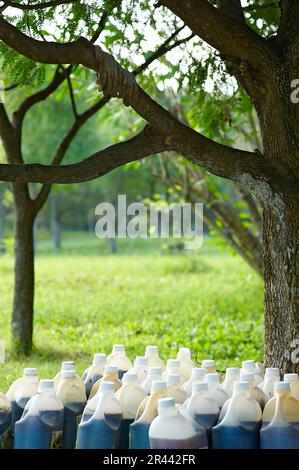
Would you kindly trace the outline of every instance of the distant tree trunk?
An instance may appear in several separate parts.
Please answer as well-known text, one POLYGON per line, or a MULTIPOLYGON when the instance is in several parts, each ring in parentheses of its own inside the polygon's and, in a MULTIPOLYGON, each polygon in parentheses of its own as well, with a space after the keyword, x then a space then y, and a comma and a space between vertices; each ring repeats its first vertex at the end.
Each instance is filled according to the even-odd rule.
POLYGON ((55 252, 56 252, 60 251, 61 247, 61 229, 58 218, 58 212, 57 195, 53 192, 51 195, 51 228, 53 240, 53 248, 55 252))
POLYGON ((0 253, 4 253, 5 252, 4 241, 4 216, 3 197, 1 191, 0 193, 0 253))

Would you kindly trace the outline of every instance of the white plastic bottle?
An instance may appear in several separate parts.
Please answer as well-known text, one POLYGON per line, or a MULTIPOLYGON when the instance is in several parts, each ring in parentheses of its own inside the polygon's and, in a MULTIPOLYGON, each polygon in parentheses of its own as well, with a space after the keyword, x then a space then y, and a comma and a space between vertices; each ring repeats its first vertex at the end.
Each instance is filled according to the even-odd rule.
POLYGON ((263 390, 267 401, 274 396, 274 387, 275 383, 280 381, 280 373, 278 368, 272 368, 268 367, 267 369, 266 367, 264 379, 258 386, 263 390))
POLYGON ((226 369, 226 371, 225 378, 221 385, 223 389, 227 394, 230 398, 233 395, 234 385, 237 381, 239 381, 240 376, 240 372, 239 368, 234 367, 230 367, 226 369))
POLYGON ((196 382, 202 383, 204 382, 204 378, 206 373, 204 368, 198 368, 194 367, 192 370, 191 376, 188 381, 183 384, 182 387, 187 393, 190 397, 191 396, 193 383, 198 383, 196 382))
POLYGON ((294 373, 287 373, 289 374, 284 374, 284 382, 286 382, 290 384, 291 396, 297 400, 298 402, 299 400, 299 381, 298 374, 294 373))
POLYGON ((207 359, 202 361, 202 367, 208 375, 208 373, 216 373, 216 365, 215 361, 210 359, 207 359))
POLYGON ((220 409, 223 407, 224 403, 228 400, 229 396, 228 395, 222 388, 220 382, 219 374, 217 373, 207 373, 205 376, 205 381, 208 385, 208 390, 210 395, 217 403, 220 409))
POLYGON ((121 344, 114 344, 112 350, 111 354, 107 357, 107 364, 116 365, 118 368, 118 374, 120 379, 122 378, 123 374, 129 370, 133 367, 131 362, 130 360, 126 355, 125 346, 121 344))
POLYGON ((147 345, 146 348, 145 353, 145 357, 147 357, 148 361, 148 367, 160 367, 162 370, 163 373, 165 370, 165 366, 164 362, 159 356, 159 351, 157 346, 151 345, 147 345))
POLYGON ((276 382, 274 389, 274 395, 267 403, 264 409, 263 414, 262 427, 268 425, 274 417, 277 405, 276 403, 280 393, 283 395, 283 399, 281 401, 282 411, 285 421, 295 426, 299 426, 299 402, 292 396, 291 391, 291 387, 289 382, 276 382))
POLYGON ((182 389, 181 382, 181 378, 180 374, 168 374, 167 379, 168 395, 174 399, 176 404, 182 404, 188 399, 188 395, 186 391, 182 389))
POLYGON ((110 364, 105 366, 104 370, 104 374, 102 378, 97 381, 93 386, 90 393, 89 397, 90 399, 94 397, 98 391, 101 384, 101 383, 106 382, 112 382, 114 383, 115 391, 119 391, 117 390, 122 386, 122 382, 119 378, 119 370, 117 366, 115 365, 110 364))
POLYGON ((185 382, 189 380, 192 372, 192 370, 195 364, 191 358, 191 353, 190 349, 185 347, 181 347, 177 355, 177 358, 180 362, 180 371, 183 381, 185 382))
POLYGON ((263 380, 263 377, 260 370, 257 368, 255 362, 252 360, 245 360, 247 361, 242 361, 242 367, 240 372, 243 373, 253 373, 254 375, 256 385, 260 384, 263 380))
POLYGON ((169 397, 158 400, 158 415, 151 424, 149 431, 150 449, 198 449, 207 448, 207 441, 206 432, 202 427, 201 432, 195 430, 190 421, 178 411, 173 398, 169 397))
MULTIPOLYGON (((180 361, 176 359, 168 359, 167 362, 166 369, 163 375, 163 377, 166 381, 169 374, 180 374, 181 371, 180 366, 180 361)), ((181 384, 185 383, 184 382, 184 380, 182 376, 181 377, 181 384)))
POLYGON ((250 395, 251 397, 256 399, 261 407, 262 411, 267 401, 267 399, 263 391, 256 385, 255 374, 251 372, 241 372, 240 375, 240 380, 248 382, 250 386, 250 395))
POLYGON ((192 392, 191 396, 188 401, 186 407, 187 411, 195 421, 206 429, 209 437, 210 430, 217 422, 219 415, 220 410, 217 402, 211 395, 208 390, 208 384, 205 382, 194 382, 192 388, 192 392))
POLYGON ((73 370, 75 370, 75 362, 73 361, 63 361, 61 364, 61 368, 54 378, 54 388, 56 391, 58 387, 62 377, 62 371, 73 370))
POLYGON ((147 395, 150 395, 151 391, 152 382, 155 380, 155 381, 159 381, 163 380, 161 367, 149 367, 147 376, 144 381, 141 382, 140 387, 144 390, 147 395))
POLYGON ((107 361, 107 357, 106 354, 102 353, 96 353, 94 356, 92 365, 84 371, 82 377, 86 390, 87 397, 89 397, 90 392, 93 386, 97 381, 98 380, 102 378, 104 373, 104 369, 107 361))
POLYGON ((148 371, 148 358, 144 356, 137 356, 134 362, 134 367, 128 372, 135 372, 137 375, 137 379, 139 383, 143 382, 146 379, 148 371))

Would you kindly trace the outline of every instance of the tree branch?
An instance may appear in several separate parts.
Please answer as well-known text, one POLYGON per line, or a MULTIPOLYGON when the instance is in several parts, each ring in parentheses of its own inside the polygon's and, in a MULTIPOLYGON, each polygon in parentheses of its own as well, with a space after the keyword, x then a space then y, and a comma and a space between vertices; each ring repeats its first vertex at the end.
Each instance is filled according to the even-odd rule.
POLYGON ((76 103, 74 93, 70 76, 70 74, 66 73, 66 77, 68 85, 69 92, 72 109, 73 113, 76 119, 78 116, 78 115, 76 103))
POLYGON ((43 3, 33 4, 26 4, 18 3, 8 0, 2 0, 5 8, 9 7, 24 10, 38 10, 50 8, 65 4, 69 4, 77 2, 79 0, 51 0, 43 3))

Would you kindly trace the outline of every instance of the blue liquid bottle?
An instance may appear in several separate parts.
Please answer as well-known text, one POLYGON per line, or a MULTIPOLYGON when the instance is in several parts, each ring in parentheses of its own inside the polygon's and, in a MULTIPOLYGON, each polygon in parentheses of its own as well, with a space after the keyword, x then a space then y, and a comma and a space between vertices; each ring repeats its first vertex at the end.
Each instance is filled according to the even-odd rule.
POLYGON ((116 394, 116 397, 119 401, 121 405, 123 414, 122 420, 121 431, 121 435, 119 445, 119 449, 129 449, 130 435, 130 425, 134 422, 138 409, 140 405, 147 396, 147 395, 140 387, 138 383, 138 377, 136 372, 128 372, 122 377, 123 384, 116 394))
POLYGON ((56 395, 54 389, 54 382, 51 380, 41 380, 38 389, 38 393, 30 399, 25 408, 22 418, 18 421, 15 424, 14 449, 56 449, 61 448, 62 443, 63 421, 63 403, 56 395))
POLYGON ((94 356, 92 365, 87 369, 85 371, 82 376, 82 379, 85 385, 87 398, 89 397, 91 390, 93 386, 98 380, 102 378, 104 374, 104 370, 106 363, 107 359, 106 354, 102 353, 98 353, 94 355, 94 356))
POLYGON ((84 419, 84 413, 81 423, 79 424, 77 436, 77 449, 113 449, 117 448, 119 442, 122 417, 122 411, 121 406, 114 393, 115 389, 113 382, 102 382, 98 394, 98 400, 96 409, 89 419, 84 419))
POLYGON ((11 448, 12 444, 11 424, 12 414, 11 408, 11 404, 8 398, 4 394, 0 392, 0 449, 7 449, 11 448))
POLYGON ((260 441, 262 449, 299 449, 299 402, 291 396, 291 391, 290 384, 286 382, 276 382, 275 387, 275 396, 267 404, 264 411, 263 421, 263 425, 260 431, 260 441), (274 417, 270 421, 268 421, 273 409, 275 407, 274 417))
POLYGON ((114 344, 112 350, 111 354, 107 357, 107 364, 116 365, 118 368, 118 373, 119 379, 122 379, 123 374, 129 370, 133 367, 131 362, 130 360, 126 355, 125 346, 121 344, 114 344))
POLYGON ((76 379, 76 373, 73 369, 68 371, 63 371, 61 380, 57 390, 57 396, 62 400, 64 407, 64 421, 63 425, 62 448, 65 449, 74 449, 76 444, 77 430, 79 423, 81 420, 82 414, 86 404, 86 399, 85 388, 78 386, 76 379))
POLYGON ((234 386, 234 392, 232 397, 229 401, 229 405, 226 414, 220 423, 212 428, 212 447, 215 449, 259 449, 259 430, 261 423, 262 414, 261 409, 257 401, 249 396, 250 387, 248 382, 236 382, 234 386))

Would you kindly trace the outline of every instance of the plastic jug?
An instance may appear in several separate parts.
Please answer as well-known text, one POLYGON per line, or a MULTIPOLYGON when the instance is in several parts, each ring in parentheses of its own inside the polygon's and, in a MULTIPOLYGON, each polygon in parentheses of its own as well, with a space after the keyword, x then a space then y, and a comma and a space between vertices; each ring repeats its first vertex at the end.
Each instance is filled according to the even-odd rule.
MULTIPOLYGON (((290 395, 291 388, 289 382, 276 382, 275 387, 275 397, 271 399, 268 403, 273 400, 275 404, 275 409, 274 416, 266 426, 264 422, 260 433, 260 444, 262 449, 299 449, 299 403, 292 397, 290 395)), ((265 410, 267 415, 266 409, 268 405, 267 403, 265 410)))
POLYGON ((150 345, 146 346, 145 357, 147 357, 148 361, 148 367, 160 367, 162 370, 163 373, 165 370, 165 365, 163 361, 159 356, 158 346, 150 345))
POLYGON ((287 373, 289 374, 284 374, 284 382, 286 382, 290 384, 291 394, 292 397, 299 401, 299 381, 298 374, 294 373, 287 373))
POLYGON ((159 381, 163 380, 161 367, 149 367, 148 372, 146 379, 142 382, 141 381, 140 387, 144 390, 147 395, 150 395, 152 383, 154 380, 159 381))
POLYGON ((97 381, 103 377, 105 365, 106 365, 106 354, 102 353, 98 353, 94 355, 94 356, 92 365, 87 369, 85 371, 82 376, 82 379, 84 383, 86 390, 86 394, 88 398, 90 393, 90 392, 93 386, 97 381))
POLYGON ((183 390, 185 390, 187 392, 188 396, 191 396, 192 391, 193 383, 202 383, 204 382, 205 372, 206 374, 205 369, 201 368, 193 368, 192 371, 191 376, 188 381, 183 384, 182 386, 183 390))
POLYGON ((254 375, 256 385, 260 384, 263 380, 263 376, 261 373, 260 369, 258 369, 254 361, 252 360, 245 360, 247 361, 242 361, 242 367, 240 372, 243 373, 253 373, 254 375))
POLYGON ((186 417, 181 414, 176 406, 173 398, 172 397, 163 398, 158 400, 158 415, 151 424, 149 432, 150 449, 198 449, 207 448, 207 440, 206 431, 201 427, 201 432, 195 430, 191 423, 186 417))
POLYGON ((150 425, 153 420, 158 414, 158 400, 161 398, 167 397, 167 385, 166 381, 153 381, 151 395, 144 400, 139 407, 135 421, 131 424, 130 428, 131 440, 131 449, 150 449, 149 436, 149 431, 150 425))
POLYGON ((257 401, 249 395, 250 388, 249 383, 240 381, 235 383, 233 395, 229 401, 229 405, 226 413, 223 419, 219 424, 212 428, 212 447, 215 449, 259 449, 259 430, 261 423, 262 414, 261 409, 257 401))
POLYGON ((11 422, 12 418, 12 413, 11 404, 9 400, 6 395, 0 392, 0 449, 7 449, 11 448, 12 444, 11 422))
POLYGON ((264 392, 267 401, 274 396, 274 384, 279 381, 280 381, 280 373, 278 368, 272 368, 268 367, 267 369, 266 367, 264 379, 258 386, 264 392))
POLYGON ((222 389, 220 382, 219 374, 217 373, 207 373, 205 376, 205 381, 208 385, 208 390, 211 397, 213 399, 216 401, 220 409, 221 409, 224 404, 228 399, 229 397, 227 393, 222 389))
POLYGON ((134 367, 128 372, 134 372, 138 375, 137 376, 138 383, 140 383, 146 379, 148 371, 148 361, 147 357, 143 356, 137 356, 134 362, 134 367))
POLYGON ((55 393, 53 380, 41 380, 38 387, 38 393, 29 400, 25 407, 22 418, 15 423, 14 449, 38 449, 61 448, 62 442, 63 422, 64 418, 63 403, 55 393))
POLYGON ((217 422, 219 415, 220 410, 217 402, 213 399, 209 393, 208 388, 208 384, 205 382, 194 382, 192 388, 192 394, 188 401, 186 408, 191 417, 200 425, 206 429, 209 437, 209 433, 211 429, 217 422))
POLYGON ((224 390, 230 398, 233 395, 234 385, 237 381, 239 381, 240 376, 240 372, 239 368, 231 367, 226 369, 225 379, 224 380, 221 385, 223 390, 224 390))
POLYGON ((183 389, 181 385, 181 375, 179 374, 169 374, 167 377, 168 396, 174 398, 176 404, 183 404, 188 398, 188 393, 184 390, 183 389))
POLYGON ((207 373, 216 373, 216 364, 214 360, 208 359, 202 361, 202 367, 205 371, 207 373))
MULTIPOLYGON (((281 382, 276 382, 274 389, 274 393, 276 389, 276 385, 280 390, 287 390, 290 392, 284 396, 282 402, 283 414, 287 422, 297 425, 298 417, 299 402, 292 396, 291 391, 291 387, 289 382, 282 382, 287 384, 285 387, 281 385, 281 382)), ((268 425, 274 417, 276 409, 277 394, 275 392, 273 396, 267 403, 264 409, 263 414, 262 427, 268 425)))
MULTIPOLYGON (((65 361, 61 363, 61 369, 56 375, 54 378, 54 387, 56 391, 58 387, 62 377, 62 371, 67 370, 75 370, 75 362, 73 361, 65 361)), ((78 379, 82 380, 81 378, 77 376, 78 378, 78 379)), ((82 382, 83 384, 83 381, 82 382)))
POLYGON ((96 409, 92 416, 87 420, 82 419, 81 423, 79 424, 77 436, 77 449, 113 449, 117 448, 120 436, 121 423, 122 419, 122 411, 121 406, 115 395, 115 388, 113 382, 107 382, 103 381, 101 385, 96 409))
MULTIPOLYGON (((167 362, 166 369, 163 375, 163 377, 166 381, 167 380, 167 376, 171 374, 180 374, 181 370, 180 365, 180 361, 176 359, 168 359, 167 362)), ((184 382, 184 379, 181 375, 181 384, 185 383, 184 382)))
POLYGON ((123 377, 123 384, 116 394, 116 397, 119 401, 121 405, 123 414, 122 420, 120 441, 119 446, 120 449, 129 449, 129 442, 130 426, 134 421, 139 407, 142 402, 147 396, 144 390, 139 386, 138 377, 136 372, 127 372, 123 377))
POLYGON ((37 393, 38 387, 38 372, 36 368, 25 368, 24 370, 23 377, 16 380, 10 387, 6 395, 9 400, 10 400, 12 408, 12 435, 14 435, 14 428, 15 422, 19 420, 23 413, 25 406, 31 397, 37 393))
POLYGON ((67 449, 74 449, 76 444, 77 429, 82 416, 82 414, 86 404, 86 397, 85 390, 78 386, 76 379, 76 373, 74 370, 62 371, 62 378, 57 390, 57 396, 62 400, 64 407, 64 418, 62 442, 62 448, 67 449))
POLYGON ((191 353, 190 349, 185 347, 181 347, 177 355, 177 358, 180 362, 180 372, 184 382, 185 382, 190 379, 192 371, 195 365, 191 358, 191 353))
POLYGON ((92 388, 90 393, 89 398, 93 398, 95 396, 99 389, 101 383, 105 381, 106 382, 113 382, 115 387, 115 391, 119 391, 117 390, 122 386, 122 382, 119 378, 119 370, 117 366, 115 365, 106 365, 104 369, 104 373, 103 377, 96 382, 92 388))
POLYGON ((125 346, 120 344, 114 344, 112 350, 111 354, 107 357, 107 364, 112 364, 117 366, 118 368, 118 373, 119 379, 121 379, 124 373, 133 368, 132 364, 130 360, 126 355, 125 348, 125 346))
POLYGON ((256 384, 255 374, 251 372, 252 373, 247 373, 241 372, 240 375, 240 380, 243 381, 249 382, 250 388, 250 395, 251 397, 256 399, 261 407, 262 411, 265 406, 267 399, 264 393, 256 384))

